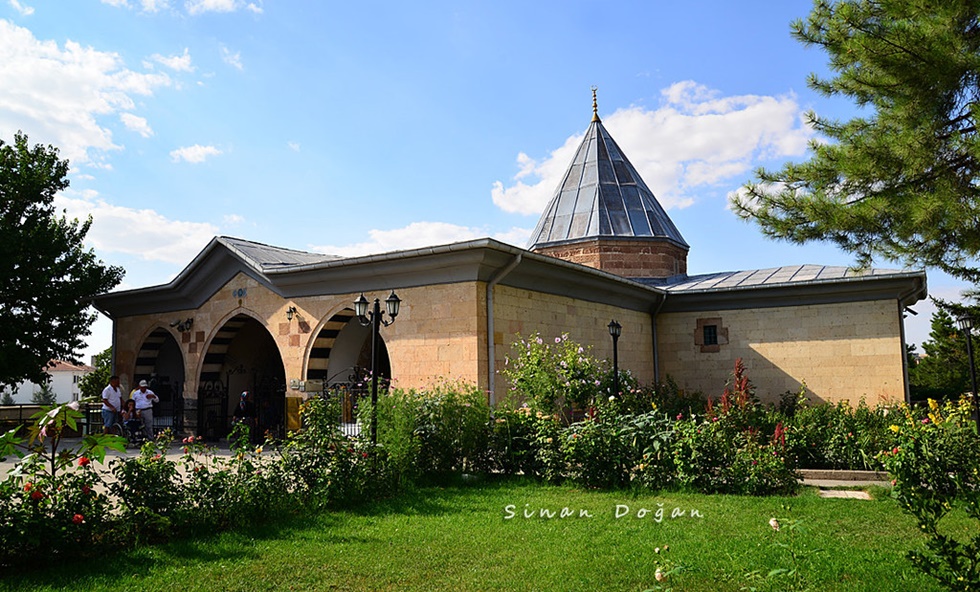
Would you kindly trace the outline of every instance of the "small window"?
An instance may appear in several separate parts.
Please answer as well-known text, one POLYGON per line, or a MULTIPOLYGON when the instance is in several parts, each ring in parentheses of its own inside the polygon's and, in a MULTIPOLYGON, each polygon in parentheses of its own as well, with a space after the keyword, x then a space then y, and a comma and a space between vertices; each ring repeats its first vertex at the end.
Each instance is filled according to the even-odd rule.
POLYGON ((717 325, 705 325, 703 328, 703 344, 708 346, 713 345, 718 345, 718 338, 717 325))

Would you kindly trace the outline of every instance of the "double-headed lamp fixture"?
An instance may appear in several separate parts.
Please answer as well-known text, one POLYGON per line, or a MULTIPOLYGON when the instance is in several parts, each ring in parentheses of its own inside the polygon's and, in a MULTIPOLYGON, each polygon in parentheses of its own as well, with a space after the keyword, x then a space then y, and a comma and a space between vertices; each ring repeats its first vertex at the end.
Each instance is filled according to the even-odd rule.
MULTIPOLYGON (((393 321, 400 311, 400 299, 392 289, 390 295, 385 299, 386 310, 389 318, 393 321)), ((364 325, 368 315, 368 310, 370 303, 362 293, 354 302, 355 313, 364 325)), ((386 327, 390 322, 386 322, 382 321, 386 327)))

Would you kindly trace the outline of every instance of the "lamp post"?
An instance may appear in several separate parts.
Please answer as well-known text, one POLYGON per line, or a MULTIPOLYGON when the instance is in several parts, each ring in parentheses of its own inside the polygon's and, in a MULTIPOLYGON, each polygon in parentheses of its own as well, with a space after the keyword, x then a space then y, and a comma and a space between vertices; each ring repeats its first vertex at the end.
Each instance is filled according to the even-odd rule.
POLYGON ((361 326, 371 326, 371 400, 372 404, 371 425, 371 441, 373 445, 377 445, 377 400, 378 370, 377 366, 379 334, 381 325, 386 327, 392 324, 399 312, 401 301, 393 290, 384 303, 390 320, 383 319, 383 314, 380 308, 380 300, 375 297, 372 309, 368 311, 369 303, 363 293, 354 301, 355 311, 361 326))
POLYGON ((971 383, 971 394, 973 398, 978 432, 980 432, 980 400, 978 400, 976 372, 972 344, 972 340, 973 318, 966 316, 958 318, 956 322, 958 327, 966 334, 971 383))
POLYGON ((608 329, 613 341, 613 395, 618 397, 619 393, 618 357, 618 340, 622 331, 622 327, 614 318, 608 325, 608 329))

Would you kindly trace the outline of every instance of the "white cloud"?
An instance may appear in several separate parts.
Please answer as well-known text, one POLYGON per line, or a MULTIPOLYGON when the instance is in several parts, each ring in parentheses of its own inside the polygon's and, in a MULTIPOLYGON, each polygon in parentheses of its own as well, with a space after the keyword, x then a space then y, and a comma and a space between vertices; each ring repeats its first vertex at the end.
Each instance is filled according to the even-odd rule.
POLYGON ((151 261, 160 261, 185 266, 218 232, 218 227, 205 223, 171 220, 150 209, 134 209, 108 204, 93 193, 84 194, 72 192, 57 195, 54 203, 59 210, 63 208, 69 218, 75 217, 83 219, 90 215, 93 219, 93 224, 86 239, 100 254, 120 253, 151 261), (132 240, 133 232, 138 232, 140 240, 132 240))
POLYGON ((29 16, 34 13, 34 9, 35 8, 23 5, 17 0, 9 0, 10 6, 14 8, 21 16, 29 16))
MULTIPOLYGON (((143 12, 154 13, 169 7, 167 0, 139 0, 139 4, 143 12)), ((103 4, 106 4, 115 7, 122 7, 127 8, 131 7, 129 0, 101 0, 103 4)))
MULTIPOLYGON (((693 204, 698 189, 734 181, 740 183, 759 160, 797 156, 804 154, 812 130, 803 124, 799 106, 794 95, 774 96, 747 95, 723 97, 716 91, 690 81, 674 83, 662 92, 662 104, 655 110, 633 107, 622 109, 603 119, 603 123, 665 208, 681 208, 693 204)), ((491 190, 493 202, 504 211, 526 214, 539 214, 550 200, 584 135, 571 136, 545 159, 537 161, 522 153, 517 156, 519 171, 508 186, 498 180, 491 190)))
POLYGON ((184 48, 183 55, 164 56, 160 54, 153 54, 150 59, 167 67, 175 71, 194 72, 194 68, 188 48, 184 48))
POLYGON ((154 133, 146 119, 129 113, 121 113, 120 119, 127 129, 138 133, 145 138, 151 137, 154 133))
POLYGON ((387 230, 369 230, 370 241, 347 245, 326 245, 309 247, 312 251, 334 255, 350 257, 446 244, 491 236, 496 239, 509 244, 522 245, 528 240, 532 229, 513 228, 507 231, 491 234, 486 228, 468 227, 439 222, 414 222, 405 227, 387 230))
POLYGON ((188 13, 192 15, 197 15, 209 12, 226 13, 234 12, 243 9, 256 14, 263 14, 263 9, 261 3, 249 2, 245 2, 242 0, 186 0, 185 7, 188 13))
POLYGON ((59 148, 62 156, 71 160, 73 165, 85 164, 98 168, 109 168, 104 160, 108 151, 121 149, 113 142, 112 131, 100 122, 100 118, 135 109, 134 95, 150 96, 159 88, 172 84, 167 74, 155 73, 145 74, 126 69, 119 54, 99 51, 67 40, 62 48, 54 41, 42 41, 35 38, 32 32, 0 19, 0 80, 16 80, 18 84, 0 84, 0 137, 11 138, 14 131, 21 130, 28 134, 31 143, 53 144, 59 148))
POLYGON ((301 148, 300 143, 292 141, 287 141, 287 146, 292 150, 299 153, 301 148))
POLYGON ((189 0, 185 3, 185 7, 189 14, 195 15, 207 12, 233 12, 241 7, 241 3, 235 0, 189 0))
POLYGON ((170 152, 171 159, 175 162, 182 161, 192 163, 200 163, 205 161, 208 157, 222 154, 222 151, 215 147, 210 145, 206 146, 196 144, 192 146, 182 147, 170 152))
POLYGON ((154 13, 166 8, 168 8, 168 4, 167 0, 141 0, 141 5, 144 12, 154 13))
POLYGON ((224 223, 227 225, 238 225, 244 222, 246 220, 243 216, 236 214, 226 214, 223 218, 224 223))
POLYGON ((221 57, 224 62, 243 72, 244 68, 241 58, 240 52, 232 53, 227 47, 223 46, 221 48, 221 57))

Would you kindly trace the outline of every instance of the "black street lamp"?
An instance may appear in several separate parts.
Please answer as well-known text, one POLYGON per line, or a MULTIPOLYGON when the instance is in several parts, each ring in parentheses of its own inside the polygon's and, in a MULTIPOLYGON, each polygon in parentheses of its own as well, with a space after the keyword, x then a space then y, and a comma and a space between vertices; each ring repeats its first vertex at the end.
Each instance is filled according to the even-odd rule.
POLYGON ((369 302, 365 297, 363 293, 354 301, 355 311, 361 326, 371 326, 371 400, 372 404, 371 425, 371 441, 373 445, 377 445, 377 428, 378 374, 378 345, 380 338, 379 332, 382 325, 386 327, 392 324, 399 312, 401 301, 393 290, 384 303, 390 320, 384 320, 380 305, 380 300, 375 297, 372 310, 368 310, 369 302))
POLYGON ((613 341, 613 395, 618 397, 619 393, 618 357, 618 340, 622 331, 622 327, 614 318, 608 325, 608 329, 613 341))
POLYGON ((976 417, 978 433, 980 433, 980 400, 978 400, 976 372, 972 344, 972 337, 973 321, 971 317, 965 316, 960 318, 956 321, 958 328, 962 330, 966 334, 967 342, 967 351, 969 359, 969 364, 972 390, 971 393, 974 403, 974 409, 976 417))

